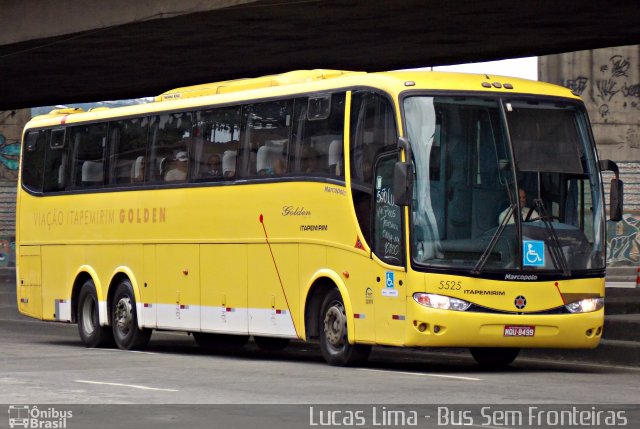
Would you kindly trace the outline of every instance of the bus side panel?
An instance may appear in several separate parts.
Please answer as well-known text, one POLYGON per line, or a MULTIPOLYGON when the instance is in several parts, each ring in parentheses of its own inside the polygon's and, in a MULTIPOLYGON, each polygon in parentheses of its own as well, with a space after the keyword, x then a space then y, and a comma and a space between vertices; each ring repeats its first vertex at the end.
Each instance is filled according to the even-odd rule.
POLYGON ((147 328, 157 328, 157 285, 156 281, 157 277, 156 268, 156 245, 143 245, 143 276, 140 280, 141 286, 139 283, 142 302, 140 306, 141 309, 142 325, 147 328))
POLYGON ((200 283, 202 310, 201 315, 201 331, 206 332, 248 334, 247 261, 247 244, 213 244, 200 246, 200 258, 201 274, 200 283))
MULTIPOLYGON (((312 283, 311 282, 316 272, 327 266, 327 246, 301 243, 299 246, 299 275, 301 290, 299 301, 300 308, 306 312, 306 305, 312 283)), ((305 324, 304 329, 298 329, 298 334, 304 338, 308 338, 310 330, 315 329, 305 324)), ((300 324, 295 326, 302 328, 302 322, 307 322, 304 318, 304 314, 301 314, 300 324)))
POLYGON ((200 301, 199 244, 163 244, 156 247, 157 294, 158 298, 157 323, 158 328, 165 328, 189 331, 200 331, 200 301))
POLYGON ((376 322, 374 302, 378 297, 374 296, 375 284, 375 268, 367 252, 361 250, 353 251, 348 251, 334 248, 330 248, 327 253, 328 266, 336 272, 341 274, 350 296, 348 298, 351 302, 353 308, 355 340, 358 342, 374 344, 376 340, 376 322), (348 277, 344 275, 348 272, 348 277))
POLYGON ((48 246, 42 246, 42 261, 43 267, 42 272, 43 294, 42 292, 43 308, 43 320, 67 321, 71 321, 71 294, 75 273, 78 267, 81 266, 85 258, 85 246, 59 245, 50 245, 48 246))
POLYGON ((41 270, 41 263, 40 246, 20 246, 19 251, 19 262, 18 269, 19 275, 17 289, 18 308, 21 313, 34 318, 42 319, 42 293, 41 270))
POLYGON ((299 322, 300 309, 299 304, 298 261, 298 244, 271 244, 271 252, 268 244, 261 244, 249 245, 248 252, 249 269, 248 273, 249 289, 248 303, 249 313, 249 330, 251 334, 259 335, 297 338, 297 333, 295 327, 299 322))

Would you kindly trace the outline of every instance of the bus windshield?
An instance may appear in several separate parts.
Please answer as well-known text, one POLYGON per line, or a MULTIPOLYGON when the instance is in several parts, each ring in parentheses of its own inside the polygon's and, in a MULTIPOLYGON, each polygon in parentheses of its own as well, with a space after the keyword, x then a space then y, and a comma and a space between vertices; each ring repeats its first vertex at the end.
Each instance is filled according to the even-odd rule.
POLYGON ((599 171, 586 115, 578 103, 535 98, 514 100, 482 96, 415 96, 406 97, 403 103, 407 135, 412 146, 415 174, 411 226, 412 261, 416 267, 441 267, 479 273, 518 270, 568 275, 580 271, 604 268, 604 215, 599 171))

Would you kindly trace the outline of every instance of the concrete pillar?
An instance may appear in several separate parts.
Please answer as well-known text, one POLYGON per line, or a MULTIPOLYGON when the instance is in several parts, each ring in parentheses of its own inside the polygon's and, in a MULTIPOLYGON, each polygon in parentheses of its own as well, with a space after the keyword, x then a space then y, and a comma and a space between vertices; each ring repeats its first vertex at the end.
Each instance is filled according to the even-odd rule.
POLYGON ((30 108, 21 110, 0 111, 0 267, 15 266, 15 207, 21 136, 23 128, 31 117, 30 108))
MULTIPOLYGON (((640 266, 640 45, 634 45, 552 55, 539 58, 539 79, 571 88, 582 97, 587 107, 599 153, 601 159, 612 159, 618 163, 625 186, 625 208, 623 221, 616 223, 608 222, 607 234, 608 238, 608 254, 607 261, 609 266, 640 266)), ((609 176, 604 175, 606 191, 609 176)))

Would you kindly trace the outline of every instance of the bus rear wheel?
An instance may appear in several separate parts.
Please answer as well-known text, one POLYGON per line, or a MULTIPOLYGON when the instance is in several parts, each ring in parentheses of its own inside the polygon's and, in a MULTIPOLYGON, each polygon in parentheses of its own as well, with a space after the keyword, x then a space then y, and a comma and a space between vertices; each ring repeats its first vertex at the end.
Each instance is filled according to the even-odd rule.
POLYGON ((349 344, 347 336, 347 319, 345 307, 342 297, 337 289, 332 289, 325 297, 321 306, 319 321, 320 343, 320 347, 322 355, 326 362, 334 366, 345 366, 354 365, 366 361, 371 350, 371 346, 356 344, 349 344))
POLYGON ((131 350, 142 349, 148 344, 152 331, 149 329, 139 329, 138 324, 135 298, 131 284, 129 280, 125 279, 118 284, 115 291, 112 302, 111 318, 113 334, 116 345, 121 349, 126 350, 131 350))
POLYGON ((82 286, 78 297, 77 312, 77 320, 79 335, 84 345, 89 348, 104 347, 112 346, 114 341, 112 332, 110 326, 100 326, 99 319, 99 308, 98 299, 94 282, 89 278, 82 286))
POLYGON ((490 348, 478 347, 469 349, 473 357, 479 365, 489 368, 502 368, 507 366, 513 362, 517 357, 520 351, 520 348, 490 348))

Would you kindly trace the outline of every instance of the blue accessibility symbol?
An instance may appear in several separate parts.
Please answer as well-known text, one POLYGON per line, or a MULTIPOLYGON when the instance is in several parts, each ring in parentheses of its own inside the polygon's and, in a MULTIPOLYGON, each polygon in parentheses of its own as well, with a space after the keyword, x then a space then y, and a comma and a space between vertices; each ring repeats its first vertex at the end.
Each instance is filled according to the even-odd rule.
POLYGON ((386 280, 385 282, 386 288, 394 288, 394 272, 386 272, 386 280))
POLYGON ((528 266, 541 267, 545 265, 544 250, 545 245, 543 241, 523 240, 523 266, 528 266))

